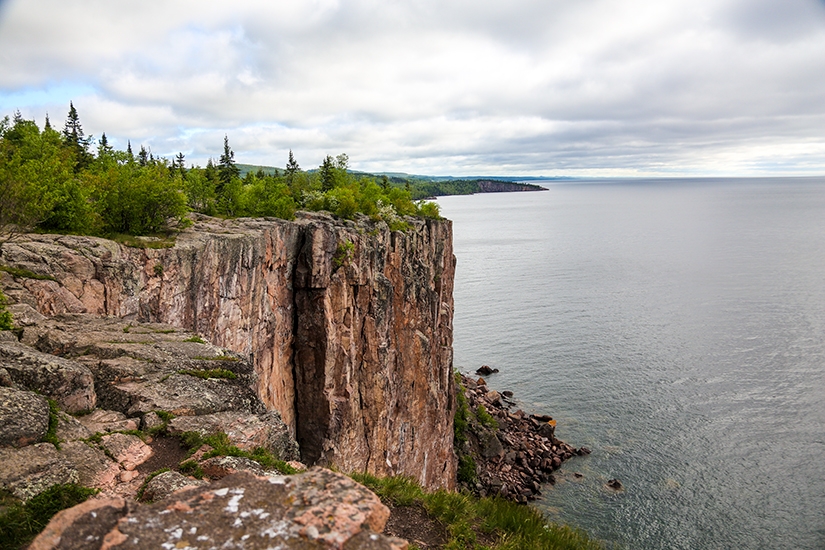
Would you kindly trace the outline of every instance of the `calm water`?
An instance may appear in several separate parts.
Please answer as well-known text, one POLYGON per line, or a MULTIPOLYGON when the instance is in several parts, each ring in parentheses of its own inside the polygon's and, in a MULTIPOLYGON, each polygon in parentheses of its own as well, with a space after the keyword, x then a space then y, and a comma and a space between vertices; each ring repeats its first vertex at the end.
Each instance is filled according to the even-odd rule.
POLYGON ((439 198, 444 216, 453 220, 458 263, 455 294, 455 366, 465 372, 487 363, 502 370, 489 379, 493 388, 513 390, 524 408, 553 415, 559 422, 556 435, 574 445, 591 447, 593 454, 567 462, 555 487, 547 487, 540 506, 552 520, 579 525, 598 537, 630 549, 825 548, 825 178, 816 179, 652 181, 552 184, 548 192, 497 194, 439 198), (626 486, 619 494, 604 488, 604 483, 615 476, 626 486))

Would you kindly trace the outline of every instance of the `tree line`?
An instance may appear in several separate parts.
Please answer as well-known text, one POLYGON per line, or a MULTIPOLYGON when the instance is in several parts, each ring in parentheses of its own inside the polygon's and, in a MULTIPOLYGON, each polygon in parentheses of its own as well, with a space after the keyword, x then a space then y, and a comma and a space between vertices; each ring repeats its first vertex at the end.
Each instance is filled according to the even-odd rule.
POLYGON ((0 236, 16 231, 33 230, 105 236, 154 234, 183 227, 190 223, 187 216, 191 212, 223 217, 264 216, 293 219, 296 210, 327 211, 341 218, 352 219, 358 212, 385 222, 394 230, 405 228, 404 216, 439 217, 438 204, 413 200, 409 188, 392 184, 387 178, 356 176, 349 171, 347 155, 327 156, 317 170, 303 171, 290 150, 285 169, 266 174, 261 170, 241 177, 227 136, 217 163, 210 159, 205 167, 187 166, 184 154, 180 153, 171 160, 155 156, 142 145, 135 155, 130 141, 125 151, 114 150, 104 133, 95 144, 93 136, 85 136, 76 108, 71 104, 62 132, 53 128, 47 116, 42 130, 33 120, 25 119, 17 112, 0 120, 0 236))

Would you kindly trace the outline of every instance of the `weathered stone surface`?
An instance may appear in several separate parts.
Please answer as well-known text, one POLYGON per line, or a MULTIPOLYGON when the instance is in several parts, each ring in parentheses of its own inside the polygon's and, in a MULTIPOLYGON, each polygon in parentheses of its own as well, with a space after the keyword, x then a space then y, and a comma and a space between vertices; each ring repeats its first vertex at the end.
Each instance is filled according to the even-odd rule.
POLYGON ((101 409, 97 409, 87 415, 80 416, 78 420, 87 430, 93 434, 98 433, 104 433, 114 431, 129 431, 138 429, 138 420, 128 418, 121 412, 101 409))
POLYGON ((75 441, 89 438, 93 433, 77 419, 61 410, 58 414, 58 424, 56 434, 59 441, 64 442, 75 441))
POLYGON ((126 470, 131 471, 151 457, 152 453, 152 449, 138 437, 130 434, 114 433, 102 437, 101 446, 126 470))
POLYGON ((181 489, 188 487, 200 487, 210 484, 207 481, 189 478, 175 471, 169 471, 160 474, 152 478, 146 485, 143 495, 143 500, 147 502, 153 502, 164 499, 173 493, 181 489))
POLYGON ((373 493, 345 476, 321 469, 314 469, 307 473, 289 477, 263 478, 246 473, 235 474, 204 487, 184 489, 153 505, 131 505, 121 499, 90 501, 58 514, 30 547, 35 550, 58 547, 66 550, 98 548, 244 548, 248 550, 272 548, 293 549, 362 549, 405 550, 407 542, 380 535, 390 512, 373 493), (93 512, 102 517, 98 522, 90 521, 93 512))
POLYGON ((452 447, 453 386, 452 367, 452 294, 454 267, 450 222, 411 221, 412 229, 406 233, 382 231, 369 235, 352 226, 334 226, 322 220, 306 218, 305 243, 298 257, 295 281, 295 300, 298 310, 295 345, 297 437, 304 462, 335 465, 346 471, 365 470, 378 475, 409 474, 428 487, 453 487, 455 460, 452 447), (352 254, 346 261, 336 260, 340 243, 352 243, 352 254))
POLYGON ((119 465, 113 461, 100 449, 92 446, 82 441, 69 441, 61 444, 60 456, 70 463, 78 473, 79 484, 100 489, 110 489, 118 482, 120 471, 119 465))
POLYGON ((156 430, 162 427, 164 423, 163 419, 155 412, 149 412, 141 417, 140 425, 140 429, 145 431, 149 431, 156 430))
POLYGON ((0 446, 22 447, 40 441, 46 433, 49 425, 49 405, 45 398, 32 392, 19 390, 7 387, 0 387, 0 446))
POLYGON ((252 460, 243 457, 223 456, 216 456, 200 462, 200 466, 206 476, 213 480, 220 479, 229 475, 242 471, 261 476, 265 473, 260 464, 252 460))
POLYGON ((71 508, 62 511, 55 515, 43 531, 29 546, 29 550, 40 550, 100 548, 104 547, 107 536, 121 518, 136 505, 122 498, 91 499, 71 508))
POLYGON ((40 443, 18 449, 12 448, 0 448, 0 488, 10 491, 18 498, 25 501, 56 484, 76 483, 80 480, 77 470, 70 462, 60 455, 53 445, 49 443, 40 443))
MULTIPOLYGON (((322 214, 300 214, 295 222, 257 219, 217 220, 195 215, 195 225, 179 235, 173 249, 135 249, 91 237, 31 235, 3 245, 4 263, 54 277, 57 281, 13 280, 17 287, 6 293, 14 302, 31 304, 43 315, 79 312, 186 327, 216 344, 254 362, 254 376, 235 385, 212 379, 194 384, 182 383, 179 375, 153 369, 154 363, 133 357, 125 340, 84 362, 95 374, 100 405, 136 417, 157 408, 168 410, 187 389, 197 389, 191 397, 227 396, 239 386, 253 387, 267 408, 277 410, 302 445, 303 461, 382 475, 409 474, 428 487, 452 486, 456 466, 452 448, 452 296, 454 261, 450 221, 409 219, 410 230, 391 233, 385 224, 368 221, 342 222, 322 214), (342 247, 351 243, 351 251, 341 255, 342 247)), ((204 414, 226 410, 242 410, 240 396, 220 410, 212 399, 188 403, 177 414, 204 414)), ((87 352, 81 346, 47 346, 60 338, 35 338, 39 350, 76 355, 87 352)), ((120 336, 138 341, 134 330, 120 336)), ((28 342, 32 327, 25 328, 23 339, 28 342)))
POLYGON ((263 415, 252 415, 234 412, 224 412, 200 416, 178 417, 171 420, 167 428, 168 433, 175 435, 190 431, 197 432, 204 436, 221 432, 226 433, 233 445, 245 450, 252 450, 257 447, 262 447, 272 452, 276 457, 286 461, 299 459, 298 445, 290 434, 288 429, 276 411, 271 411, 263 415))
POLYGON ((37 391, 56 400, 61 408, 69 412, 79 412, 94 408, 96 401, 94 379, 89 369, 73 361, 40 352, 25 345, 15 342, 0 342, 0 363, 9 373, 11 377, 18 386, 37 391))
POLYGON ((194 341, 195 335, 180 329, 157 323, 136 323, 120 319, 91 317, 87 315, 59 315, 24 330, 23 342, 47 353, 53 353, 74 357, 94 374, 99 407, 122 412, 133 418, 155 410, 165 410, 180 415, 206 414, 226 410, 263 412, 264 408, 254 391, 257 378, 252 365, 241 357, 209 343, 194 341), (219 378, 203 379, 181 372, 223 369, 233 373, 235 379, 219 378))

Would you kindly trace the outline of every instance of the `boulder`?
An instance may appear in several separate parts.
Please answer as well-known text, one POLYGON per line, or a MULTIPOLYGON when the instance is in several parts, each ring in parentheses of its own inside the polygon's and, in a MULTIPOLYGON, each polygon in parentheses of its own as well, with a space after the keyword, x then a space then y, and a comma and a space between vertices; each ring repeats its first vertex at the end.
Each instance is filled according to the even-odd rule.
POLYGON ((84 486, 102 489, 110 489, 118 482, 120 471, 119 465, 107 456, 104 451, 82 441, 71 441, 62 444, 59 454, 77 470, 79 483, 84 486))
POLYGON ((209 482, 187 477, 175 471, 168 471, 155 476, 147 482, 141 499, 147 502, 152 502, 164 499, 173 493, 181 489, 189 487, 201 487, 209 484, 209 482))
POLYGON ((106 452, 126 470, 131 471, 151 457, 153 453, 151 448, 147 445, 138 437, 134 435, 119 433, 114 433, 102 437, 101 441, 101 445, 106 452))
POLYGON ((40 441, 47 432, 49 424, 49 405, 45 398, 32 392, 5 387, 0 387, 0 447, 4 446, 21 447, 40 441))
POLYGON ((9 491, 16 497, 25 501, 56 484, 78 483, 79 477, 77 469, 65 457, 61 456, 51 443, 41 443, 17 449, 11 448, 0 448, 0 488, 9 491))
POLYGON ((118 411, 98 409, 87 415, 82 415, 78 421, 92 433, 105 433, 115 431, 132 431, 138 429, 138 420, 127 418, 126 415, 118 411))
POLYGON ((206 476, 213 480, 220 479, 229 475, 242 471, 248 472, 256 475, 263 476, 264 471, 260 464, 250 459, 242 457, 226 456, 217 456, 208 459, 200 463, 200 466, 206 476))
POLYGON ((154 504, 131 504, 122 499, 92 500, 58 514, 29 548, 36 550, 58 547, 65 550, 131 548, 243 548, 250 550, 271 548, 294 549, 326 549, 405 550, 408 542, 381 534, 390 512, 373 493, 344 475, 317 468, 303 474, 286 477, 264 478, 243 472, 228 476, 205 487, 185 488, 154 504))
POLYGON ((58 423, 56 433, 58 440, 62 442, 76 441, 89 438, 94 433, 90 430, 76 418, 62 411, 58 411, 58 423))
POLYGON ((43 353, 18 342, 0 342, 0 362, 17 385, 43 394, 56 400, 61 409, 71 413, 93 409, 96 404, 94 377, 89 369, 74 361, 43 353))
POLYGON ((204 436, 221 432, 226 433, 233 445, 245 450, 250 451, 257 447, 262 447, 270 451, 278 458, 286 461, 299 459, 299 453, 297 444, 290 434, 286 425, 282 422, 279 414, 273 410, 262 415, 253 415, 235 412, 224 412, 199 416, 177 417, 171 420, 167 428, 168 434, 175 435, 190 431, 197 432, 204 436))

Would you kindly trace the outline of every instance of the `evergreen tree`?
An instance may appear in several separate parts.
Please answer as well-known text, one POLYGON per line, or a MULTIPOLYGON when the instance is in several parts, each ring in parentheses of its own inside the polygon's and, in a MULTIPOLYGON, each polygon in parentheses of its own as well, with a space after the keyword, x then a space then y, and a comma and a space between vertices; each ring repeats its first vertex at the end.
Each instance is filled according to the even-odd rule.
POLYGON ((230 184, 233 178, 239 177, 240 173, 240 169, 235 165, 234 154, 229 145, 228 138, 225 134, 224 143, 224 152, 220 157, 218 170, 222 188, 230 184))
POLYGON ((142 144, 138 156, 138 162, 140 166, 144 166, 148 165, 149 161, 149 154, 145 147, 142 144))
POLYGON ((73 153, 75 160, 75 171, 78 172, 87 166, 91 160, 91 156, 88 150, 90 138, 86 139, 80 123, 77 111, 72 102, 70 102, 70 108, 63 131, 63 141, 65 146, 73 153))
POLYGON ((107 137, 104 131, 99 141, 98 150, 98 157, 111 155, 110 154, 114 151, 113 147, 109 145, 107 137))
POLYGON ((328 191, 334 188, 335 184, 335 162, 331 155, 327 155, 324 160, 319 170, 321 179, 322 189, 324 191, 328 191))
POLYGON ((300 167, 294 157, 292 150, 290 148, 289 152, 288 161, 286 165, 286 173, 287 183, 291 185, 293 181, 295 174, 300 171, 300 167))
POLYGON ((127 143, 127 148, 126 152, 128 157, 130 161, 134 161, 134 156, 130 140, 128 140, 127 143))
POLYGON ((45 118, 44 130, 51 130, 52 128, 50 121, 50 119, 48 113, 46 113, 45 118))

